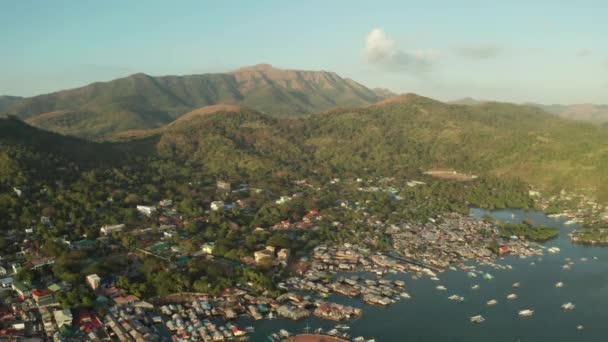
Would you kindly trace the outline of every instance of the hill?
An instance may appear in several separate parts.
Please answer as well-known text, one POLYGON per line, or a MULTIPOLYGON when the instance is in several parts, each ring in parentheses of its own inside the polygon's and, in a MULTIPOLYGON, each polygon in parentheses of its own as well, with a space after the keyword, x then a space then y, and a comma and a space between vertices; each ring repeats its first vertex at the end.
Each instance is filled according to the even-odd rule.
POLYGON ((184 162, 197 161, 213 173, 236 176, 247 174, 269 175, 280 171, 299 176, 331 177, 371 175, 392 175, 398 177, 420 177, 424 171, 432 169, 452 169, 479 175, 518 177, 545 191, 556 192, 563 188, 578 190, 590 190, 607 200, 606 177, 608 173, 608 132, 599 126, 560 118, 534 107, 502 103, 487 103, 474 106, 448 104, 413 94, 407 94, 390 98, 371 105, 354 108, 340 108, 302 118, 277 119, 251 109, 231 106, 199 109, 162 128, 121 137, 134 143, 145 140, 154 143, 153 149, 159 156, 184 162))
POLYGON ((4 112, 13 105, 17 102, 22 99, 21 97, 13 96, 2 95, 1 97, 0 95, 0 113, 4 112))
POLYGON ((562 117, 575 120, 586 121, 594 123, 608 125, 608 105, 583 104, 563 105, 542 105, 534 104, 537 106, 548 112, 556 114, 562 117))
POLYGON ((83 87, 22 99, 8 107, 6 111, 23 119, 34 126, 61 133, 90 138, 97 138, 123 131, 156 128, 168 123, 193 109, 216 104, 237 104, 247 106, 276 117, 298 116, 339 106, 358 106, 375 102, 384 97, 354 81, 326 71, 303 71, 278 69, 266 64, 262 64, 226 73, 156 77, 143 74, 137 74, 111 81, 94 83, 83 87))

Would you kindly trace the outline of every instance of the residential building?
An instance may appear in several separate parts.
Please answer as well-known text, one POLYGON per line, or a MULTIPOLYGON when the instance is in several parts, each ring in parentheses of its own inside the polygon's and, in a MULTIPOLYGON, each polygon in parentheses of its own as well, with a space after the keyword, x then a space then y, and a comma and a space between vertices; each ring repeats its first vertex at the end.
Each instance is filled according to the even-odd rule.
POLYGON ((229 182, 218 180, 216 183, 216 187, 218 191, 230 192, 231 190, 231 185, 229 182))
POLYGON ((208 254, 212 254, 215 248, 215 242, 210 242, 203 244, 201 248, 202 252, 208 254))
POLYGON ((72 325, 73 317, 71 312, 68 308, 63 310, 57 310, 53 312, 54 317, 57 325, 60 328, 64 326, 70 326, 72 325))
POLYGON ((224 209, 225 204, 224 203, 223 201, 213 201, 210 205, 210 209, 213 211, 218 211, 216 210, 224 209))
POLYGON ((119 224, 117 225, 107 225, 103 226, 100 230, 100 233, 104 235, 110 235, 115 232, 119 232, 123 230, 125 227, 125 225, 123 224, 119 224))
POLYGON ((87 283, 91 289, 95 291, 96 290, 99 288, 101 282, 101 278, 96 274, 89 274, 91 275, 87 275, 86 279, 87 283))
POLYGON ((156 207, 152 206, 137 205, 137 210, 142 214, 149 217, 150 216, 156 211, 156 207))

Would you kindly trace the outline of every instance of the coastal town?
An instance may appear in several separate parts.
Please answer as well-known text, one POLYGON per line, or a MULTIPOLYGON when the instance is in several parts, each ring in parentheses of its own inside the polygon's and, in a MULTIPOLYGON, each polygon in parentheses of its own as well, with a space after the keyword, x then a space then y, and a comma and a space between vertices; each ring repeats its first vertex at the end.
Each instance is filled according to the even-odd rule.
MULTIPOLYGON (((340 198, 324 209, 311 208, 295 220, 279 220, 267 226, 252 227, 251 234, 270 235, 264 244, 254 243, 252 253, 233 258, 230 251, 222 252, 222 239, 201 241, 195 244, 184 217, 170 198, 153 205, 138 204, 134 207, 143 221, 153 223, 148 226, 130 227, 122 223, 100 225, 96 240, 83 236, 81 240, 55 239, 51 247, 86 258, 101 258, 106 263, 122 257, 129 260, 122 275, 89 273, 72 281, 52 275, 63 261, 35 243, 35 228, 8 232, 6 238, 17 243, 19 236, 21 248, 13 255, 2 255, 0 271, 0 336, 37 338, 59 341, 81 340, 96 341, 215 341, 247 339, 255 329, 255 323, 239 324, 240 319, 247 318, 251 322, 276 318, 299 321, 312 317, 335 322, 337 328, 319 333, 350 340, 345 323, 365 315, 365 309, 334 302, 327 297, 334 296, 358 299, 364 304, 383 307, 411 299, 416 294, 408 292, 408 284, 402 280, 389 280, 384 276, 408 273, 415 279, 423 277, 438 281, 442 272, 459 269, 477 277, 475 269, 464 264, 472 262, 499 269, 505 267, 496 262, 497 258, 509 255, 520 257, 541 257, 545 252, 544 247, 523 237, 501 237, 497 222, 477 219, 455 212, 446 212, 421 220, 391 222, 376 215, 369 206, 370 202, 340 198), (202 263, 237 269, 246 281, 232 284, 212 291, 195 291, 191 288, 151 297, 137 292, 129 278, 137 279, 143 276, 133 265, 148 264, 178 273, 202 263), (272 233, 297 240, 303 233, 320 231, 325 223, 337 231, 353 232, 345 224, 360 226, 348 241, 320 242, 307 250, 293 250, 280 239, 272 240, 272 233), (270 280, 277 286, 267 287, 265 271, 280 275, 270 280), (337 214, 356 217, 347 224, 336 219, 337 214), (30 276, 44 270, 53 270, 45 276, 30 276)), ((218 198, 211 200, 204 216, 195 220, 210 221, 236 210, 248 213, 250 199, 241 193, 258 193, 262 191, 241 183, 233 188, 230 183, 218 179, 215 187, 218 198)), ((373 180, 353 179, 347 183, 357 196, 381 195, 384 200, 400 205, 407 190, 426 186, 426 182, 410 180, 398 185, 390 177, 373 180)), ((292 193, 272 200, 272 207, 285 207, 306 197, 305 192, 319 193, 323 187, 303 180, 293 183, 292 193)), ((267 337, 275 342, 290 338, 291 333, 285 331, 267 337)), ((14 196, 28 196, 29 188, 14 188, 14 196)), ((39 223, 50 228, 54 221, 43 214, 39 223)), ((212 290, 214 284, 201 282, 198 288, 212 290)), ((342 180, 334 179, 326 186, 337 187, 342 180)), ((452 295, 449 300, 462 301, 462 296, 452 295)), ((491 279, 491 274, 480 272, 480 276, 491 279)), ((362 337, 351 338, 358 341, 367 340, 362 337)))

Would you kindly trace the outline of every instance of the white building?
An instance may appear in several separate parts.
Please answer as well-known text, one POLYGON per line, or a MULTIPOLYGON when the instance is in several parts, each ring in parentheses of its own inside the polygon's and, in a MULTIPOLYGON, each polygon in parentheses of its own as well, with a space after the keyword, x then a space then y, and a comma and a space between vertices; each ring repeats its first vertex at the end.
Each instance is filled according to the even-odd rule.
POLYGON ((92 290, 96 290, 100 285, 101 279, 97 274, 89 274, 91 275, 87 275, 86 279, 87 283, 92 290))
POLYGON ((152 206, 137 205, 137 210, 142 214, 146 216, 150 216, 156 211, 156 207, 152 206))
POLYGON ((125 227, 125 225, 123 224, 119 224, 117 225, 107 225, 103 226, 100 230, 100 233, 104 235, 109 235, 115 232, 119 232, 123 230, 125 227))
POLYGON ((218 211, 216 210, 224 209, 225 205, 223 201, 213 201, 210 205, 210 209, 213 211, 218 211))

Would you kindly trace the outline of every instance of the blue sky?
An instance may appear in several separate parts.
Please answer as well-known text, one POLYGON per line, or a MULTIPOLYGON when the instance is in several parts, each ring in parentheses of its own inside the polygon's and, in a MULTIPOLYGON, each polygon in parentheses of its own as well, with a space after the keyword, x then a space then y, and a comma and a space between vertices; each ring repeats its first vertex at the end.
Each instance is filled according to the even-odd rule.
POLYGON ((229 1, 113 1, 53 1, 3 0, 0 18, 0 94, 29 96, 116 78, 139 72, 155 75, 220 72, 258 63, 269 63, 282 68, 334 71, 371 87, 386 87, 398 92, 414 92, 444 100, 468 97, 522 102, 531 101, 546 103, 608 103, 608 6, 602 1, 534 1, 375 1, 357 5, 355 1, 229 1))

